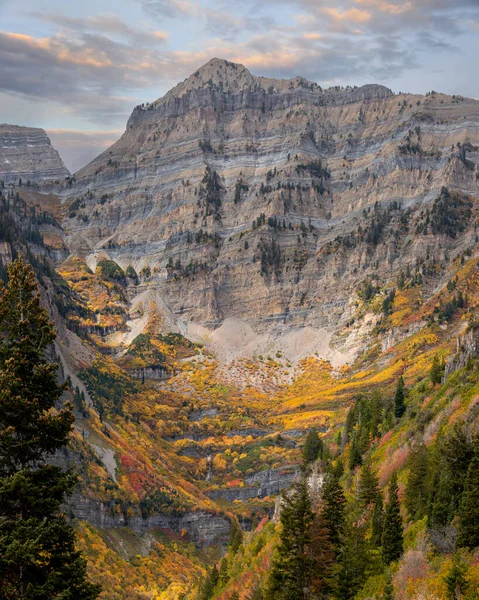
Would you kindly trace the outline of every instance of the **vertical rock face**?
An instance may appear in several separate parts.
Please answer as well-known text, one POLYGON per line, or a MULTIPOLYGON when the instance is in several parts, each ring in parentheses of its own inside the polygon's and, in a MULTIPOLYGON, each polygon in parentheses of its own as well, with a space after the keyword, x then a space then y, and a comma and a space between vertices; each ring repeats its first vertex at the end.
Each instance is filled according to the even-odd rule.
POLYGON ((215 328, 229 318, 242 319, 261 331, 302 325, 335 328, 345 317, 349 299, 368 276, 386 281, 408 265, 417 265, 456 246, 459 238, 436 235, 421 222, 420 212, 432 207, 444 187, 463 198, 462 203, 473 202, 478 194, 479 101, 433 93, 426 96, 395 94, 381 85, 325 89, 300 77, 285 81, 256 77, 242 66, 214 59, 157 101, 135 108, 120 140, 75 175, 75 184, 64 187, 63 197, 70 207, 65 225, 70 250, 85 254, 92 265, 101 251, 124 267, 150 268, 149 289, 157 291, 176 317, 215 328), (407 227, 422 228, 418 235, 407 227))
POLYGON ((445 366, 444 380, 446 380, 449 375, 455 371, 461 369, 466 366, 469 360, 471 360, 479 355, 479 326, 473 323, 463 335, 458 337, 456 341, 456 352, 449 359, 445 366))
POLYGON ((4 124, 0 124, 0 179, 6 184, 13 183, 18 184, 20 178, 25 186, 26 182, 37 183, 56 180, 64 180, 70 173, 63 163, 57 151, 52 147, 51 142, 45 131, 41 129, 4 124))

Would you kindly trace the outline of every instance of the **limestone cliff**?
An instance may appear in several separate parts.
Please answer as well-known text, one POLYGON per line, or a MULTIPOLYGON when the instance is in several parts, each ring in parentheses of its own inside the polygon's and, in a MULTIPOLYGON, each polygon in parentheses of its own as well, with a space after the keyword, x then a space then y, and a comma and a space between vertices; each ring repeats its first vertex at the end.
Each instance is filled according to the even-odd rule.
POLYGON ((52 147, 51 142, 46 133, 43 129, 4 124, 0 124, 0 179, 6 184, 14 183, 18 184, 21 179, 23 184, 32 183, 39 183, 56 180, 64 180, 70 173, 63 163, 57 151, 52 147))

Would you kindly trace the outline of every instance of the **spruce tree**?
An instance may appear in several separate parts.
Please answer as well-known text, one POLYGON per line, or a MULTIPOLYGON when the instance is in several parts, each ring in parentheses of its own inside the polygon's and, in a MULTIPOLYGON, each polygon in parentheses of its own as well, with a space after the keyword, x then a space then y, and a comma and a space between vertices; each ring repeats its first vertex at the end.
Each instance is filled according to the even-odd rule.
POLYGON ((330 533, 322 513, 317 513, 314 517, 311 529, 311 540, 310 551, 315 564, 310 590, 317 597, 324 597, 327 592, 330 591, 332 582, 332 574, 335 557, 334 550, 330 540, 330 533))
POLYGON ((413 451, 409 460, 409 473, 407 481, 404 500, 406 508, 410 516, 414 519, 420 519, 427 514, 429 493, 428 478, 428 453, 425 445, 421 442, 413 451))
POLYGON ((219 584, 224 587, 229 580, 228 566, 228 562, 226 557, 223 557, 220 563, 219 576, 219 584))
POLYGON ((323 484, 322 497, 323 505, 322 512, 325 522, 325 524, 329 531, 329 539, 333 547, 336 554, 338 553, 341 545, 341 536, 344 530, 345 518, 345 507, 346 501, 343 490, 336 475, 332 472, 325 474, 325 479, 323 484))
POLYGON ((451 481, 452 491, 452 498, 453 511, 458 512, 460 500, 464 489, 465 481, 469 466, 474 456, 474 444, 466 428, 458 424, 456 424, 452 431, 441 444, 441 455, 446 464, 451 481))
POLYGON ((360 472, 359 483, 359 498, 365 507, 366 506, 375 501, 378 491, 378 486, 379 484, 378 479, 373 469, 370 457, 363 464, 360 472))
POLYGON ((336 460, 334 465, 330 467, 331 470, 334 476, 339 480, 343 476, 344 472, 344 465, 341 459, 340 458, 336 459, 336 460))
POLYGON ((430 378, 431 382, 435 385, 441 383, 444 372, 443 363, 439 359, 438 355, 436 354, 433 359, 430 371, 430 378))
POLYGON ((382 600, 394 600, 394 589, 392 583, 392 579, 390 574, 388 574, 382 597, 382 600))
POLYGON ((448 471, 445 469, 438 474, 429 516, 428 523, 431 527, 442 527, 448 525, 454 515, 453 498, 453 488, 450 475, 448 471))
POLYGON ((235 555, 238 551, 243 542, 243 532, 240 526, 236 520, 231 521, 230 538, 228 550, 231 555, 235 555))
POLYGON ((209 600, 213 597, 216 588, 219 582, 219 573, 216 565, 213 565, 207 573, 200 590, 199 600, 209 600))
POLYGON ((313 575, 314 561, 311 555, 311 528, 314 516, 306 483, 302 481, 294 484, 289 493, 283 494, 280 520, 282 529, 280 535, 280 539, 272 565, 268 587, 268 598, 286 600, 299 600, 308 597, 313 575))
POLYGON ((479 436, 475 444, 475 453, 473 458, 469 465, 460 504, 459 514, 460 520, 459 520, 458 543, 459 547, 466 547, 472 549, 479 546, 479 436))
POLYGON ((368 577, 368 570, 371 565, 371 557, 369 547, 365 535, 365 524, 357 523, 347 523, 344 529, 344 533, 342 537, 342 544, 338 559, 336 591, 335 597, 341 600, 349 600, 355 597, 364 584, 368 577))
POLYGON ((403 551, 403 526, 400 511, 400 507, 398 495, 398 488, 396 471, 391 478, 389 486, 388 499, 385 510, 382 539, 382 552, 385 563, 388 564, 399 559, 403 551))
POLYGON ((349 469, 354 470, 356 466, 360 466, 362 463, 361 442, 357 433, 355 433, 352 439, 349 458, 349 469))
POLYGON ((453 561, 453 564, 450 570, 444 578, 447 590, 447 598, 451 600, 455 600, 463 597, 468 587, 468 583, 465 576, 467 570, 464 564, 456 556, 453 561))
POLYGON ((397 419, 401 418, 405 412, 406 408, 405 403, 405 387, 404 380, 402 376, 400 376, 396 388, 394 402, 394 414, 397 419))
POLYGON ((372 438, 376 438, 379 434, 380 422, 381 424, 383 413, 383 406, 381 398, 379 393, 376 389, 372 395, 370 403, 371 408, 370 429, 372 438))
POLYGON ((371 543, 377 547, 381 546, 382 542, 382 538, 384 517, 383 500, 381 492, 378 491, 375 498, 372 517, 371 534, 371 543))
POLYGON ((303 459, 306 464, 313 462, 318 459, 322 457, 323 443, 318 434, 317 430, 313 428, 308 432, 303 449, 303 459))
POLYGON ((92 600, 99 595, 99 588, 86 580, 86 563, 75 549, 74 529, 61 511, 62 504, 76 482, 74 474, 47 463, 52 454, 66 446, 74 419, 70 405, 54 411, 64 390, 64 386, 57 384, 57 365, 47 362, 46 353, 55 338, 54 328, 41 304, 33 270, 20 258, 8 267, 9 282, 7 288, 0 286, 0 598, 11 600, 51 600, 55 598, 78 600, 92 600))

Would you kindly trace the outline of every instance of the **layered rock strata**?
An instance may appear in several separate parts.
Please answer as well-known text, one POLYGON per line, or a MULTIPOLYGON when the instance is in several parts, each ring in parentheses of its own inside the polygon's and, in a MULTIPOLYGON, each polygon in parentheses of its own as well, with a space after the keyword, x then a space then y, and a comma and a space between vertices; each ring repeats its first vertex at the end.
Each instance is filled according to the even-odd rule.
MULTIPOLYGON (((141 286, 129 289, 132 298, 146 289, 155 290, 176 319, 214 329, 230 317, 246 321, 258 332, 284 331, 308 325, 320 330, 338 331, 352 316, 354 294, 367 278, 375 277, 385 283, 407 267, 425 263, 429 256, 458 252, 458 239, 434 234, 427 226, 419 236, 411 228, 399 231, 411 211, 415 229, 422 210, 431 210, 443 187, 473 203, 478 196, 479 101, 434 93, 426 95, 395 94, 381 85, 327 89, 301 78, 276 80, 252 76, 243 66, 214 59, 157 101, 135 108, 120 140, 75 175, 75 183, 62 189, 63 200, 69 207, 65 226, 70 249, 85 256, 91 265, 105 253, 124 268, 131 264, 140 275, 141 286)), ((469 233, 459 244, 469 244, 469 233)))
POLYGON ((43 129, 4 124, 0 124, 0 179, 7 185, 11 183, 25 185, 56 181, 60 182, 70 175, 58 153, 53 147, 49 138, 43 129))

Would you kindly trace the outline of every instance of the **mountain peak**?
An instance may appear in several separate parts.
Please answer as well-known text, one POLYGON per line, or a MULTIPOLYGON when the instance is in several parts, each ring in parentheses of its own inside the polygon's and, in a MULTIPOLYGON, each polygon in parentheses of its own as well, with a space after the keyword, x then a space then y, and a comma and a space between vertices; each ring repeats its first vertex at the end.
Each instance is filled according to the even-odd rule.
POLYGON ((258 86, 256 79, 243 65, 218 58, 213 58, 197 70, 185 80, 173 88, 167 95, 181 96, 194 89, 198 89, 211 88, 230 93, 237 93, 246 89, 250 89, 258 86))
POLYGON ((329 101, 358 101, 370 97, 386 97, 392 95, 392 91, 383 86, 373 85, 365 85, 356 92, 357 87, 348 86, 344 88, 338 86, 324 90, 320 85, 301 76, 285 79, 257 76, 253 75, 244 65, 215 57, 210 60, 198 69, 194 73, 171 89, 165 96, 146 106, 147 109, 156 108, 163 104, 167 104, 171 99, 177 99, 197 90, 210 90, 235 96, 247 91, 271 95, 291 94, 297 90, 302 90, 317 96, 329 95, 329 101))

